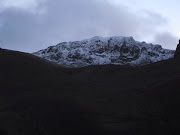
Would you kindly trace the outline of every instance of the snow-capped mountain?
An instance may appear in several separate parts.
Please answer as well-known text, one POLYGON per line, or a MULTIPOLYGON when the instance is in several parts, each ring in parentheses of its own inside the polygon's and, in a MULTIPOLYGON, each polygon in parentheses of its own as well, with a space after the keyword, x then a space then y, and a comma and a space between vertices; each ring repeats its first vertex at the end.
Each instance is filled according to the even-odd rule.
POLYGON ((155 62, 168 59, 174 57, 174 52, 176 51, 165 49, 163 49, 162 46, 158 45, 149 44, 145 42, 139 42, 134 40, 133 37, 105 37, 107 38, 99 37, 94 37, 92 38, 80 41, 68 42, 64 42, 60 43, 55 46, 51 46, 46 49, 33 53, 35 55, 62 65, 67 66, 80 67, 90 65, 116 64, 119 65, 133 65, 131 66, 149 64, 155 62))

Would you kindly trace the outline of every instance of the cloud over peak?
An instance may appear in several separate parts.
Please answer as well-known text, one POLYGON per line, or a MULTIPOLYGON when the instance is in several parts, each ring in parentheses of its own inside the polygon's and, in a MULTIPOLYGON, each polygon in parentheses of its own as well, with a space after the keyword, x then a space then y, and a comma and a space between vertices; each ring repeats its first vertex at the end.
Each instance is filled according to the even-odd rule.
MULTIPOLYGON (((56 0, 53 1, 49 0, 34 0, 33 4, 25 4, 33 7, 34 3, 36 8, 30 10, 28 6, 22 7, 25 5, 21 4, 19 6, 3 7, 0 13, 0 41, 3 41, 3 47, 23 51, 32 52, 60 42, 62 41, 79 40, 95 36, 114 36, 118 35, 123 36, 132 36, 138 40, 148 39, 149 37, 153 37, 157 35, 156 33, 161 33, 161 29, 168 25, 167 20, 159 14, 153 12, 147 11, 142 11, 140 15, 123 6, 114 6, 105 1, 91 0, 92 1, 86 0, 60 0, 62 1, 56 0)), ((171 41, 167 44, 172 44, 175 39, 172 39, 170 35, 171 41)), ((167 49, 171 47, 167 45, 167 49)), ((158 39, 153 41, 159 41, 158 39)))

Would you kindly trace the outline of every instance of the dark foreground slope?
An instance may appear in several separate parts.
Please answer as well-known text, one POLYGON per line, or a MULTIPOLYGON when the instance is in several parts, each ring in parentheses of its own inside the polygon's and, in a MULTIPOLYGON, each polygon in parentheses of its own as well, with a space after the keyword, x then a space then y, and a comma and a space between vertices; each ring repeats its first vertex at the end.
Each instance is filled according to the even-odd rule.
POLYGON ((69 134, 94 134, 96 125, 95 120, 93 114, 89 114, 88 108, 83 107, 79 104, 76 103, 81 103, 78 98, 80 93, 86 93, 86 90, 94 89, 92 85, 85 82, 78 81, 60 71, 61 69, 48 62, 28 54, 13 51, 5 50, 0 50, 0 90, 0 135, 35 135, 46 134, 50 135, 69 134))
POLYGON ((54 65, 32 55, 23 53, 5 50, 0 50, 0 134, 5 135, 36 135, 83 134, 104 134, 113 135, 117 134, 124 135, 144 135, 161 134, 165 135, 174 134, 179 134, 180 118, 180 59, 172 59, 137 68, 125 67, 111 65, 101 66, 93 66, 75 69, 67 69, 54 65))

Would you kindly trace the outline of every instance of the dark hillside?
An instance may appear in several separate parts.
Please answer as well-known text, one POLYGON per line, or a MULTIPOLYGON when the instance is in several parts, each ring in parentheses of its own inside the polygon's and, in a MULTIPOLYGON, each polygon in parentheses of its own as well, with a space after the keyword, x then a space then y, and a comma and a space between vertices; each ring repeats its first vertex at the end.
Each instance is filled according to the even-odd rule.
POLYGON ((138 67, 123 66, 113 65, 107 65, 91 66, 80 68, 64 68, 63 71, 68 74, 81 79, 93 82, 101 86, 104 86, 112 88, 124 88, 122 89, 151 87, 154 85, 161 83, 170 79, 178 77, 180 74, 180 60, 170 59, 168 60, 159 62, 144 66, 138 67))
POLYGON ((150 135, 154 134, 161 135, 166 135, 179 134, 180 118, 180 62, 179 58, 163 61, 149 65, 138 67, 117 66, 113 65, 95 66, 73 69, 61 67, 29 54, 18 52, 0 49, 0 134, 3 135, 57 135, 61 134, 68 135, 80 134, 85 135, 100 134, 115 135, 119 134, 126 135, 150 135))

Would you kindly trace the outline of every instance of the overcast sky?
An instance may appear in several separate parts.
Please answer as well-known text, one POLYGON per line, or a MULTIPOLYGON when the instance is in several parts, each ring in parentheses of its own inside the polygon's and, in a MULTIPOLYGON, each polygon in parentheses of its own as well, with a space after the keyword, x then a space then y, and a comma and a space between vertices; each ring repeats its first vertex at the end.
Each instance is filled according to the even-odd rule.
POLYGON ((162 45, 164 48, 175 49, 178 42, 178 38, 180 37, 180 24, 179 26, 180 18, 179 10, 180 1, 176 0, 151 0, 147 1, 143 0, 0 0, 0 47, 10 49, 28 52, 33 52, 64 41, 73 41, 80 40, 97 36, 107 37, 108 36, 133 36, 136 41, 144 41, 162 45))

